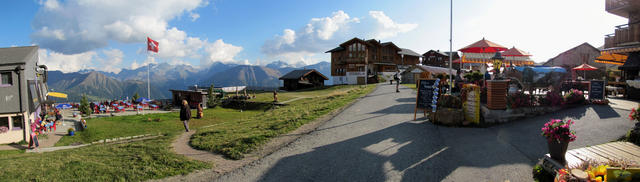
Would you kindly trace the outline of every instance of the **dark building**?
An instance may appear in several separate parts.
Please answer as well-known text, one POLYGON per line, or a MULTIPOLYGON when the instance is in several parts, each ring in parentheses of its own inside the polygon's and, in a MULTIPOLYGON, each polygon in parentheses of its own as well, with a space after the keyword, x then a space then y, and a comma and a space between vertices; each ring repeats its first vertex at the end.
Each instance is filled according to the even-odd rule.
POLYGON ((47 67, 43 65, 37 65, 38 57, 38 46, 28 46, 24 47, 20 47, 0 48, 0 99, 0 127, 6 127, 8 131, 0 133, 0 144, 23 141, 29 142, 29 137, 31 130, 28 129, 31 123, 35 122, 38 115, 41 109, 41 105, 46 101, 47 97, 46 73, 47 67))
MULTIPOLYGON (((209 87, 188 86, 188 90, 170 90, 172 93, 172 97, 171 101, 173 106, 179 106, 182 104, 182 100, 186 100, 192 108, 196 108, 198 104, 202 104, 202 108, 207 108, 208 96, 208 91, 209 87)), ((217 96, 217 97, 224 93, 221 88, 213 88, 213 94, 217 96)))
POLYGON ((316 87, 320 87, 324 86, 324 81, 329 79, 315 69, 304 69, 302 70, 294 70, 279 78, 279 79, 284 81, 284 90, 296 90, 300 89, 316 87))
MULTIPOLYGON (((442 52, 438 50, 430 50, 422 55, 422 65, 430 66, 443 67, 449 67, 449 52, 442 52)), ((460 58, 458 52, 453 52, 453 56, 452 60, 455 60, 460 58)), ((459 63, 454 63, 451 68, 458 69, 459 67, 459 63)))

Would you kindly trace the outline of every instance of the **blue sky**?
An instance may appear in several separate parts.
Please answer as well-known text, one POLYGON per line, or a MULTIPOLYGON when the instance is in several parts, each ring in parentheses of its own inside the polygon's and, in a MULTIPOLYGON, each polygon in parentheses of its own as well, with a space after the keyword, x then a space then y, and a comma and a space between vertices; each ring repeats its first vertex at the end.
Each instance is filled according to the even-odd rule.
MULTIPOLYGON (((329 55, 324 52, 353 37, 391 41, 402 47, 423 53, 431 49, 449 50, 449 1, 442 0, 422 1, 340 1, 334 0, 316 1, 176 0, 147 1, 143 0, 83 0, 71 1, 49 0, 5 0, 0 7, 0 16, 5 17, 0 23, 0 47, 32 45, 40 45, 40 62, 48 65, 52 69, 68 72, 89 69, 117 72, 124 68, 130 69, 139 67, 150 62, 166 62, 172 64, 188 64, 198 68, 217 62, 263 65, 279 59, 292 64, 309 64, 329 60, 329 55), (160 42, 160 53, 149 58, 144 50, 146 35, 160 42)), ((607 13, 604 9, 605 0, 537 0, 454 0, 453 50, 459 49, 484 37, 506 47, 514 46, 531 53, 535 62, 543 62, 559 53, 585 42, 597 47, 602 45, 604 35, 614 32, 614 25, 627 24, 626 19, 607 13)))

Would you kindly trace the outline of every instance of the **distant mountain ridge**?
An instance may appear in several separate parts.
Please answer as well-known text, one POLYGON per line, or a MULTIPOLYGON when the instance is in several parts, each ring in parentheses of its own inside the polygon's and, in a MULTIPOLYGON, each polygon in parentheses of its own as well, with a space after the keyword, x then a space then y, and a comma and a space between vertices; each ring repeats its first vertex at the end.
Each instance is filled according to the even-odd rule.
MULTIPOLYGON (((275 61, 263 66, 229 64, 217 62, 205 68, 198 69, 188 65, 172 65, 167 63, 151 64, 150 67, 145 66, 134 69, 124 69, 118 73, 114 73, 91 70, 82 70, 77 72, 63 73, 60 71, 49 71, 48 76, 48 85, 51 90, 67 93, 70 101, 79 101, 82 95, 85 94, 92 100, 121 99, 129 98, 136 93, 146 97, 147 93, 147 68, 150 70, 149 76, 151 84, 151 98, 156 99, 165 99, 171 97, 170 89, 181 90, 185 89, 189 86, 197 85, 208 86, 213 82, 216 87, 244 85, 252 87, 269 87, 271 88, 283 86, 279 77, 295 69, 315 69, 331 79, 330 72, 330 63, 326 62, 322 62, 315 64, 302 67, 295 67, 285 62, 279 61, 275 61)), ((329 85, 333 80, 329 80, 324 84, 329 85)))

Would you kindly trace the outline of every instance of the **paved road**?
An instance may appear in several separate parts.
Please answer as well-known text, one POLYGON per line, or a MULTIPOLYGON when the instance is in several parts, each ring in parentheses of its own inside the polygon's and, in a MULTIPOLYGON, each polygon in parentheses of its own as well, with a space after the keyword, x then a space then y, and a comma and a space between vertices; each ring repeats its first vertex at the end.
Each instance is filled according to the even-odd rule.
POLYGON ((502 181, 508 179, 512 181, 532 181, 531 168, 546 151, 546 142, 540 135, 540 127, 550 118, 572 118, 576 120, 577 140, 569 145, 570 149, 608 142, 619 137, 632 127, 632 123, 626 119, 627 111, 613 109, 607 106, 582 107, 566 110, 560 113, 532 118, 487 128, 454 128, 438 126, 422 121, 412 122, 415 99, 415 91, 403 87, 400 93, 395 93, 395 88, 389 85, 380 85, 375 91, 323 125, 316 131, 302 137, 290 145, 247 166, 219 178, 220 181, 502 181))

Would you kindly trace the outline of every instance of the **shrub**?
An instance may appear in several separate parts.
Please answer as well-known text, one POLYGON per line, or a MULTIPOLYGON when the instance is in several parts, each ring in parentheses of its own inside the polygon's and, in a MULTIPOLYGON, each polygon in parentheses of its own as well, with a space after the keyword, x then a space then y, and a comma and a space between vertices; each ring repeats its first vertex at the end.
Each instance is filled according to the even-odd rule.
POLYGON ((547 92, 546 96, 542 97, 539 98, 538 103, 543 106, 560 106, 564 104, 564 102, 562 98, 558 92, 547 92))
POLYGON ((475 71, 477 72, 474 72, 464 75, 464 77, 467 81, 468 82, 472 83, 476 83, 480 81, 484 78, 484 75, 479 72, 475 71))
POLYGON ((585 101, 586 100, 584 96, 582 91, 575 89, 571 89, 569 92, 564 95, 564 100, 566 104, 583 104, 585 101))
POLYGON ((438 101, 437 106, 439 107, 454 108, 458 109, 462 108, 462 102, 460 98, 458 97, 446 94, 445 94, 438 98, 438 101))
POLYGON ((517 92, 517 93, 510 95, 507 96, 507 106, 512 109, 523 107, 530 107, 534 106, 534 98, 532 95, 521 93, 523 92, 517 92))

